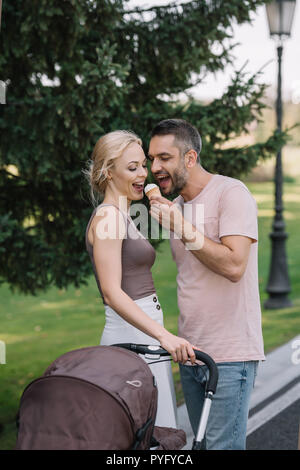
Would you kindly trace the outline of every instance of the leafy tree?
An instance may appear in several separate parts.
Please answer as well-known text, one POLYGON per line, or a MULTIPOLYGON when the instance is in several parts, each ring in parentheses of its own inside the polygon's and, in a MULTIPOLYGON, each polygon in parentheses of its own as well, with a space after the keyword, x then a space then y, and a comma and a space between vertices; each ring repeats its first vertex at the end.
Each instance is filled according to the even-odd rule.
POLYGON ((202 162, 207 170, 235 177, 242 175, 255 166, 259 158, 268 158, 286 140, 285 134, 273 133, 266 142, 243 148, 222 148, 227 140, 247 130, 247 126, 262 114, 265 85, 257 85, 258 74, 249 77, 241 70, 237 72, 224 95, 210 103, 199 103, 189 95, 190 88, 203 80, 207 72, 215 72, 234 62, 231 24, 250 21, 250 15, 264 0, 194 1, 184 4, 176 2, 158 7, 129 9, 124 0, 15 0, 3 3, 0 45, 0 78, 7 83, 7 104, 0 107, 0 189, 0 282, 7 281, 11 289, 34 295, 52 285, 62 288, 72 284, 79 287, 92 272, 84 243, 84 232, 91 210, 87 185, 83 178, 82 171, 96 141, 104 133, 119 128, 132 129, 142 137, 147 152, 150 129, 162 118, 175 117, 185 118, 197 126, 203 138, 202 162), (183 91, 190 98, 183 104, 177 97, 183 91))

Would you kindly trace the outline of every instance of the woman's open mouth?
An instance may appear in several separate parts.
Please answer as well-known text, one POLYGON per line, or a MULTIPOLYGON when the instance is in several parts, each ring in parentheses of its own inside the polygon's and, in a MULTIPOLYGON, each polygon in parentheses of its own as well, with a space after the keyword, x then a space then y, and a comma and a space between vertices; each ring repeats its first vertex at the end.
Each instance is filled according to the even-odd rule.
POLYGON ((142 193, 144 188, 144 182, 142 183, 135 183, 132 185, 135 191, 139 193, 142 193))

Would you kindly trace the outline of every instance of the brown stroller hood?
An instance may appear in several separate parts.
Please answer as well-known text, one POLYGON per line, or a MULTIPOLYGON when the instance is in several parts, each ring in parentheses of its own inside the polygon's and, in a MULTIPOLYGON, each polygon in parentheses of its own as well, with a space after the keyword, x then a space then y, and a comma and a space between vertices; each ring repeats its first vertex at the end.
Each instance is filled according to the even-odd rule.
MULTIPOLYGON (((18 419, 19 428, 16 449, 43 449, 110 450, 149 449, 153 435, 157 406, 157 390, 151 370, 143 359, 133 352, 113 346, 96 346, 71 351, 59 357, 48 367, 43 376, 30 383, 25 389, 21 398, 18 419)), ((164 448, 163 439, 174 449, 181 448, 185 443, 184 432, 165 428, 155 428, 154 437, 161 439, 159 448, 164 448)))

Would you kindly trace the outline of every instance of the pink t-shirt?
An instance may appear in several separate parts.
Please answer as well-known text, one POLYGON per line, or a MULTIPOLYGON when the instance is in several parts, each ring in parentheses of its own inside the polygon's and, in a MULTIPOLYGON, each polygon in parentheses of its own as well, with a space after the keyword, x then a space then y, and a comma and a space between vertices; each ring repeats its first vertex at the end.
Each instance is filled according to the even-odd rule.
POLYGON ((232 362, 265 359, 264 353, 261 320, 261 312, 258 282, 258 268, 257 263, 258 247, 257 207, 254 199, 246 186, 240 180, 220 175, 213 175, 202 191, 192 200, 185 203, 181 195, 174 201, 183 209, 185 218, 191 222, 207 237, 217 243, 221 243, 220 237, 231 235, 242 235, 252 239, 249 257, 246 269, 240 281, 234 283, 209 269, 186 248, 182 241, 173 236, 170 241, 172 254, 177 266, 177 291, 180 314, 178 324, 178 335, 185 338, 198 348, 210 355, 217 362, 232 362), (194 214, 201 212, 195 210, 198 204, 204 209, 204 222, 194 214))

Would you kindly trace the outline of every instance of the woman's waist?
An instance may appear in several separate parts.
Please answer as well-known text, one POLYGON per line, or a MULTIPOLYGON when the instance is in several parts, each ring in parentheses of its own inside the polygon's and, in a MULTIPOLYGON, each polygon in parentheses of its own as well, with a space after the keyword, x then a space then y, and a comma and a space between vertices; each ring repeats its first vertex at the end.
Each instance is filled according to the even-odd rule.
MULTIPOLYGON (((152 292, 146 295, 136 298, 134 298, 127 293, 135 303, 141 307, 148 307, 152 308, 153 307, 157 309, 157 310, 161 310, 161 306, 159 302, 158 296, 155 290, 152 292)), ((108 304, 104 304, 105 309, 109 309, 114 310, 108 304)))
POLYGON ((139 275, 133 276, 127 275, 122 277, 121 287, 124 292, 135 301, 137 300, 146 299, 152 295, 156 295, 155 288, 152 276, 144 275, 139 275))
MULTIPOLYGON (((163 314, 161 306, 156 292, 152 293, 152 294, 133 300, 146 314, 154 320, 160 322, 158 323, 163 324, 163 314)), ((106 322, 109 323, 119 323, 117 324, 123 323, 127 326, 132 326, 127 321, 123 319, 121 315, 120 315, 112 308, 108 305, 104 305, 105 310, 106 322)))

